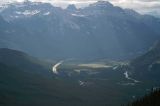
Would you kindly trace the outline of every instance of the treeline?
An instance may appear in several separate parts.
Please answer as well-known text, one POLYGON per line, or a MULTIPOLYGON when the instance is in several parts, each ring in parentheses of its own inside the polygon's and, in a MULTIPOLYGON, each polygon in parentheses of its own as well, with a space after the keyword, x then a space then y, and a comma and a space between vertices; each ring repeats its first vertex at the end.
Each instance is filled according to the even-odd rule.
POLYGON ((127 106, 160 106, 160 89, 155 89, 157 90, 153 89, 151 93, 144 96, 144 97, 137 100, 133 102, 128 104, 127 106))

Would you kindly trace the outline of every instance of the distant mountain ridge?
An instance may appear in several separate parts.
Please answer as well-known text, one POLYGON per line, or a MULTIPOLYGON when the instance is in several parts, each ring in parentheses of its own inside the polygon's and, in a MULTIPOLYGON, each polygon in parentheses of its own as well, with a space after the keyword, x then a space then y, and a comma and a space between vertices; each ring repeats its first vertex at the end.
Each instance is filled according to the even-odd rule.
MULTIPOLYGON (((14 49, 21 50, 30 54, 38 57, 49 58, 56 58, 60 59, 69 58, 85 58, 83 59, 92 58, 103 58, 120 59, 124 59, 134 57, 142 53, 147 50, 149 46, 155 42, 155 40, 160 39, 160 32, 158 28, 160 27, 160 20, 156 18, 151 16, 141 15, 133 11, 125 10, 119 7, 115 6, 108 2, 103 1, 99 1, 99 2, 92 4, 85 8, 81 9, 76 9, 74 5, 69 6, 67 9, 62 9, 58 7, 54 7, 50 4, 46 3, 39 3, 27 2, 20 4, 11 4, 5 9, 0 13, 5 20, 8 24, 6 28, 0 32, 1 37, 0 40, 0 44, 2 44, 2 47, 12 48, 14 49)), ((4 22, 0 27, 4 28, 4 22)))

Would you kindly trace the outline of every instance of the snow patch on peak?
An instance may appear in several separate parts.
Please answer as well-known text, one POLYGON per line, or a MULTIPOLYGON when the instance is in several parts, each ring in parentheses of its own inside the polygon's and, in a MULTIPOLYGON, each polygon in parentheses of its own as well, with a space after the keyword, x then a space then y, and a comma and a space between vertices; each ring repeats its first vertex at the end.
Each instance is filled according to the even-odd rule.
POLYGON ((1 12, 7 8, 8 8, 8 5, 0 5, 0 12, 1 12))
POLYGON ((71 14, 72 16, 79 17, 86 17, 86 15, 80 14, 71 14))
POLYGON ((50 13, 51 12, 47 12, 42 15, 49 15, 50 13))
POLYGON ((37 10, 26 10, 22 12, 17 11, 16 13, 19 15, 31 16, 39 13, 41 11, 37 10))

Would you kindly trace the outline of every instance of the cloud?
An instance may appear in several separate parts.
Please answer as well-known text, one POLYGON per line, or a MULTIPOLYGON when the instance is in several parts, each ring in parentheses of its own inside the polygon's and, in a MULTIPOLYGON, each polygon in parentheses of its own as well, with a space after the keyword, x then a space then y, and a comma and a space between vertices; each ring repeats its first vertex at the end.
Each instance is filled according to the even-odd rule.
MULTIPOLYGON (((143 14, 148 13, 154 14, 152 13, 160 14, 160 0, 105 0, 108 1, 117 6, 119 6, 123 8, 130 8, 135 10, 143 14)), ((96 2, 98 0, 30 0, 28 1, 41 2, 48 2, 53 4, 54 5, 58 6, 65 7, 69 4, 76 4, 78 8, 79 7, 83 7, 88 5, 88 4, 96 2)), ((21 2, 25 0, 7 0, 11 2, 12 1, 17 1, 21 2)), ((4 1, 8 1, 6 0, 1 0, 4 1)))
MULTIPOLYGON (((123 8, 130 8, 138 11, 139 12, 144 13, 148 11, 148 12, 153 11, 160 11, 160 0, 106 0, 112 3, 117 6, 121 6, 123 8)), ((75 4, 79 7, 81 6, 85 6, 91 3, 93 3, 97 1, 98 0, 31 0, 33 1, 37 1, 50 2, 56 5, 61 5, 63 4, 64 6, 68 4, 75 4)))
POLYGON ((153 13, 159 14, 160 16, 160 0, 108 0, 111 2, 115 5, 120 6, 123 8, 130 8, 135 10, 139 12, 140 13, 145 14, 149 14, 156 15, 153 13))

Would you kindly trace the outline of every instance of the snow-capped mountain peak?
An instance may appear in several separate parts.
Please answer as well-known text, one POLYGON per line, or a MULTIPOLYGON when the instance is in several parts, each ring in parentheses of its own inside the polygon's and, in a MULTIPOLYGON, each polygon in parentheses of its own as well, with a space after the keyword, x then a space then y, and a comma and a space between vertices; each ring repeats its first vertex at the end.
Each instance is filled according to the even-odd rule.
POLYGON ((5 17, 6 20, 8 21, 13 20, 19 18, 29 17, 39 14, 45 15, 49 15, 56 7, 54 7, 50 4, 48 3, 34 2, 28 1, 24 1, 26 2, 16 2, 8 4, 5 4, 7 5, 1 7, 0 11, 2 16, 5 17))

